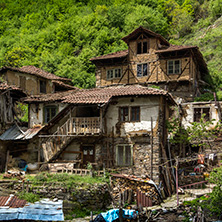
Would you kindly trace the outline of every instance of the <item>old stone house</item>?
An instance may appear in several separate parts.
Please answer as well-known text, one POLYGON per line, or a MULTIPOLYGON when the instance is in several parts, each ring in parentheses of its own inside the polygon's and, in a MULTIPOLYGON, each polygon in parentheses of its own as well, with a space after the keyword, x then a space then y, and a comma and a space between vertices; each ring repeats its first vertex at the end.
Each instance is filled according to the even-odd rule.
MULTIPOLYGON (((13 86, 10 86, 5 83, 0 82, 0 135, 15 124, 19 123, 19 120, 17 116, 16 109, 16 104, 19 99, 26 96, 26 95, 22 90, 17 87, 13 86)), ((4 152, 4 148, 1 142, 0 145, 0 171, 2 171, 4 167, 5 157, 4 152)))
POLYGON ((174 96, 183 98, 186 101, 193 101, 194 98, 200 94, 200 86, 204 84, 204 79, 208 74, 207 66, 200 51, 197 46, 180 46, 172 45, 160 35, 142 27, 140 27, 121 39, 128 45, 128 49, 126 50, 100 56, 90 59, 96 66, 96 86, 101 87, 109 85, 124 84, 136 84, 136 83, 148 85, 156 85, 168 91, 174 96))
POLYGON ((32 95, 34 94, 38 94, 53 93, 59 91, 64 91, 76 88, 72 86, 71 85, 71 80, 66 78, 63 78, 47 72, 34 66, 24 66, 20 68, 12 67, 4 67, 0 69, 0 76, 10 85, 14 85, 20 88, 27 93, 32 95))
POLYGON ((160 164, 162 153, 166 143, 167 133, 165 123, 170 114, 170 106, 175 104, 174 100, 168 92, 161 90, 139 85, 121 85, 85 90, 74 90, 68 92, 33 96, 26 98, 24 102, 29 103, 30 122, 30 126, 33 127, 37 124, 45 125, 40 132, 42 148, 42 157, 45 162, 68 163, 72 163, 73 167, 86 167, 88 162, 100 169, 104 165, 109 168, 117 168, 122 172, 138 175, 148 175, 158 182, 160 173, 158 164, 160 164), (61 110, 56 116, 47 122, 44 116, 43 107, 48 105, 51 107, 56 106, 61 110))
MULTIPOLYGON (((5 83, 1 82, 0 83, 0 135, 11 126, 15 123, 17 117, 16 114, 16 110, 15 106, 17 101, 19 101, 19 99, 26 96, 26 95, 22 90, 15 86, 10 86, 5 83)), ((19 121, 18 118, 17 121, 19 121)))

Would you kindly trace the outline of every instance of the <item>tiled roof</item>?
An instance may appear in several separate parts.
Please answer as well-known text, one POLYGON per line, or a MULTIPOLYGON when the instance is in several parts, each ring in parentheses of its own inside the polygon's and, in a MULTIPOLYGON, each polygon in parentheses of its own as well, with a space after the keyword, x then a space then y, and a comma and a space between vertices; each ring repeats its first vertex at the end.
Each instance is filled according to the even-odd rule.
POLYGON ((138 85, 128 85, 124 86, 120 85, 122 86, 114 86, 102 88, 88 89, 75 91, 64 97, 62 102, 66 103, 75 104, 99 104, 108 103, 111 98, 114 97, 130 96, 134 96, 153 95, 168 95, 168 92, 162 90, 151 88, 146 87, 138 85))
POLYGON ((162 36, 161 35, 154 32, 141 26, 140 26, 128 35, 122 38, 122 40, 126 42, 127 44, 130 40, 130 39, 134 38, 140 34, 141 33, 143 33, 159 38, 164 44, 169 45, 170 45, 168 41, 162 36))
POLYGON ((46 79, 53 80, 70 81, 71 81, 71 80, 67 78, 63 78, 55 75, 51 73, 45 71, 41 69, 34 66, 24 66, 20 68, 14 67, 4 67, 0 69, 0 71, 3 70, 9 70, 25 73, 38 76, 46 79))
POLYGON ((63 82, 56 80, 52 80, 53 83, 62 87, 66 88, 67 89, 71 89, 69 90, 73 89, 77 89, 78 88, 67 84, 66 84, 63 82))
POLYGON ((13 85, 8 85, 5 83, 0 82, 0 91, 8 91, 6 90, 10 91, 11 95, 15 100, 15 98, 19 99, 19 98, 27 96, 25 92, 21 89, 13 85))
POLYGON ((96 57, 91 58, 90 61, 102 60, 107 59, 118 58, 122 58, 127 56, 128 54, 128 50, 122 50, 124 51, 120 51, 104 55, 96 57))
POLYGON ((134 84, 136 85, 123 85, 113 86, 101 88, 86 89, 72 90, 50 94, 34 95, 31 96, 24 99, 23 101, 28 103, 33 102, 46 102, 59 101, 64 103, 73 104, 99 104, 108 103, 112 97, 132 96, 136 96, 155 95, 159 95, 168 96, 172 99, 171 95, 167 92, 168 91, 153 88, 149 88, 144 86, 138 85, 134 84))
POLYGON ((158 50, 155 52, 158 53, 166 52, 173 51, 177 51, 187 49, 199 48, 196 46, 189 46, 175 45, 171 45, 170 47, 158 50))
POLYGON ((31 102, 45 102, 58 101, 62 101, 63 97, 69 94, 73 91, 76 91, 74 90, 70 90, 68 91, 60 92, 44 94, 32 95, 23 99, 23 101, 28 103, 31 102))
POLYGON ((8 89, 12 90, 23 91, 21 89, 13 85, 8 85, 5 83, 1 83, 0 81, 0 90, 8 90, 8 89))

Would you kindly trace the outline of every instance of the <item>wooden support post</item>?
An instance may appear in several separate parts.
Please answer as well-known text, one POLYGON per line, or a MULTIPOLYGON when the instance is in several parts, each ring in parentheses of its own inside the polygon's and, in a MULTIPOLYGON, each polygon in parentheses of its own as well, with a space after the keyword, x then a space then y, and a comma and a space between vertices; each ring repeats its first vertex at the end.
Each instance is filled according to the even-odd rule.
POLYGON ((91 214, 90 218, 91 216, 91 221, 93 221, 93 212, 91 210, 90 214, 91 214))
POLYGON ((119 221, 122 222, 123 222, 123 210, 121 206, 119 209, 119 221))
POLYGON ((9 150, 7 150, 6 159, 5 168, 5 172, 9 171, 8 170, 8 166, 9 156, 9 150))
POLYGON ((105 164, 104 162, 103 164, 103 169, 104 179, 106 177, 105 164))
POLYGON ((178 188, 178 156, 176 159, 176 187, 177 201, 177 208, 179 205, 179 201, 178 188))
POLYGON ((150 137, 151 141, 151 180, 153 180, 153 120, 151 116, 151 139, 150 137))

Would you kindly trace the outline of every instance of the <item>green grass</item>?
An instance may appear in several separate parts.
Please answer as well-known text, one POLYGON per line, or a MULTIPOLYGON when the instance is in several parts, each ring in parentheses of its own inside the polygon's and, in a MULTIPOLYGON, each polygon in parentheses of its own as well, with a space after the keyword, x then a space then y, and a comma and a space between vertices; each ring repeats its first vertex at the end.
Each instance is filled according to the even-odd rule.
MULTIPOLYGON (((74 210, 69 212, 66 214, 65 215, 65 220, 71 220, 75 218, 84 218, 88 216, 90 216, 90 214, 91 210, 84 208, 80 208, 82 209, 74 209, 74 210)), ((100 211, 93 211, 93 215, 97 215, 105 211, 98 210, 100 211)))
POLYGON ((75 187, 76 185, 80 185, 83 187, 90 185, 97 184, 103 184, 109 180, 103 177, 97 177, 85 176, 81 176, 64 173, 55 174, 45 173, 39 173, 38 175, 34 176, 27 176, 26 178, 30 180, 30 183, 31 181, 33 185, 40 185, 44 183, 61 183, 65 185, 67 189, 68 188, 75 187))
POLYGON ((18 196, 20 199, 25 200, 28 202, 33 203, 40 200, 40 196, 37 194, 31 193, 27 193, 24 191, 20 193, 19 192, 18 196))

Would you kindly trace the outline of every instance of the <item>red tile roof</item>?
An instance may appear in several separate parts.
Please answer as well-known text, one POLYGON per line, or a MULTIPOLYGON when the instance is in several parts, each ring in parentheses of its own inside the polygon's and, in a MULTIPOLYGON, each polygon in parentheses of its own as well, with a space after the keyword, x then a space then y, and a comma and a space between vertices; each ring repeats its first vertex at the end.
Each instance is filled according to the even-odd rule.
POLYGON ((31 102, 40 102, 59 101, 64 103, 75 104, 99 104, 108 103, 112 97, 135 96, 160 95, 166 96, 170 97, 171 100, 173 100, 170 94, 166 91, 153 88, 149 88, 144 86, 138 85, 134 84, 136 85, 123 85, 113 86, 101 88, 86 89, 72 90, 64 92, 52 93, 54 94, 33 95, 24 99, 24 102, 30 103, 31 102))
POLYGON ((6 91, 6 90, 10 91, 12 96, 13 96, 14 100, 15 98, 19 99, 19 98, 27 96, 27 95, 22 89, 17 87, 13 85, 8 85, 5 83, 0 82, 0 91, 6 91))
POLYGON ((124 85, 120 85, 118 86, 114 86, 102 88, 88 89, 75 91, 64 97, 62 102, 66 103, 75 104, 99 104, 108 103, 112 97, 134 96, 155 95, 162 95, 167 96, 169 95, 167 91, 151 88, 139 85, 130 85, 122 86, 124 85))
POLYGON ((23 91, 21 89, 13 85, 7 85, 7 83, 1 83, 0 81, 0 90, 8 90, 8 89, 12 90, 23 91))
POLYGON ((24 66, 20 68, 14 67, 4 67, 0 69, 0 71, 3 70, 9 70, 25 73, 38 76, 46 79, 53 80, 70 81, 71 81, 71 79, 65 78, 60 77, 53 74, 45 71, 41 69, 34 66, 24 66))
POLYGON ((9 196, 0 196, 0 207, 4 207, 17 208, 24 207, 26 205, 27 201, 25 200, 21 200, 15 196, 11 195, 9 196))
POLYGON ((52 80, 52 82, 56 85, 58 85, 67 89, 71 89, 69 90, 74 89, 78 89, 78 88, 64 83, 64 82, 59 81, 55 80, 52 80))
POLYGON ((58 101, 62 101, 64 96, 65 96, 71 93, 74 90, 68 90, 68 91, 52 93, 45 94, 33 95, 30 96, 23 99, 23 101, 28 103, 31 102, 45 102, 58 101))
POLYGON ((91 58, 90 61, 102 60, 106 59, 119 58, 127 57, 128 53, 128 50, 124 50, 120 51, 104 55, 96 57, 91 58))

